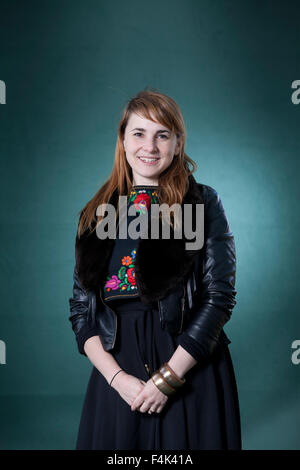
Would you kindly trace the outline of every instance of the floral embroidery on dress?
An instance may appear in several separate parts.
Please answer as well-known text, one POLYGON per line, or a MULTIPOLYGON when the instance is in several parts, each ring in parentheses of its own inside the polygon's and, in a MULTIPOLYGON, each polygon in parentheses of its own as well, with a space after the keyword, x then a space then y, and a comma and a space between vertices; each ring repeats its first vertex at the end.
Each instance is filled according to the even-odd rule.
POLYGON ((112 290, 129 291, 135 289, 137 289, 135 279, 134 258, 135 260, 136 250, 134 249, 129 256, 124 256, 122 259, 122 265, 119 270, 117 275, 114 275, 108 278, 105 287, 106 291, 108 292, 112 290))
MULTIPOLYGON (((121 292, 137 291, 137 288, 135 278, 135 269, 134 262, 136 254, 136 249, 131 251, 130 255, 126 255, 121 258, 121 265, 117 273, 107 277, 107 279, 104 288, 106 292, 116 291, 121 292)), ((158 193, 155 188, 144 188, 136 186, 130 193, 128 199, 128 207, 133 203, 137 211, 137 213, 146 214, 152 202, 153 203, 157 203, 159 199, 158 193)))

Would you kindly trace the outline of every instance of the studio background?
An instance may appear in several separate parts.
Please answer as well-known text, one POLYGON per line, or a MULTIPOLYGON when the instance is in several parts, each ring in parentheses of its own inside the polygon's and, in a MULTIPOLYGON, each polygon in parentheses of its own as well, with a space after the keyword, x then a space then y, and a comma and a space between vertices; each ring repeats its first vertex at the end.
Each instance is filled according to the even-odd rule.
POLYGON ((109 176, 113 163, 118 124, 126 101, 148 85, 176 99, 183 113, 187 131, 186 153, 197 162, 196 181, 213 186, 220 195, 235 238, 237 255, 237 305, 224 329, 232 342, 229 346, 236 374, 241 412, 243 449, 299 449, 299 403, 300 366, 292 362, 292 342, 300 338, 300 323, 298 305, 299 283, 299 151, 300 105, 292 102, 292 82, 300 78, 300 1, 215 0, 129 1, 69 0, 17 1, 2 0, 0 6, 0 79, 6 84, 6 104, 0 104, 1 206, 1 290, 0 339, 6 344, 6 363, 0 365, 0 449, 74 449, 85 390, 93 366, 89 360, 79 354, 69 319, 69 298, 73 293, 74 243, 79 211, 109 176))

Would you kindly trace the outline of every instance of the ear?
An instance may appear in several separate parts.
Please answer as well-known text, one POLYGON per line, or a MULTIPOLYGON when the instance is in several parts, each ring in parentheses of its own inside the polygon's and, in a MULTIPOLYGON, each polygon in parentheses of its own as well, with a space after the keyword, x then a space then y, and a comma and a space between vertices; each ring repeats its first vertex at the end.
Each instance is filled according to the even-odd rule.
POLYGON ((180 137, 176 137, 177 141, 174 153, 174 155, 178 155, 181 147, 181 139, 180 137))

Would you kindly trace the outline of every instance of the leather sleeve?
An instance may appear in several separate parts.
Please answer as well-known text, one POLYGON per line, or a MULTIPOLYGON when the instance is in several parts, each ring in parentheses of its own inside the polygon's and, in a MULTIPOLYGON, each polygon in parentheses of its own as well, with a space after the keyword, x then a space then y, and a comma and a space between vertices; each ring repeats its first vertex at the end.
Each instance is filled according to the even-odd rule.
POLYGON ((209 356, 213 353, 224 325, 230 318, 236 302, 235 278, 236 272, 236 255, 234 237, 232 233, 220 198, 216 190, 209 186, 205 185, 204 227, 204 242, 202 256, 202 278, 197 281, 198 294, 196 307, 181 336, 179 344, 194 356, 196 360, 209 356), (189 339, 197 341, 199 347, 195 348, 195 342, 189 339))
POLYGON ((78 278, 77 270, 75 265, 73 279, 73 297, 69 298, 70 312, 69 320, 72 324, 72 328, 75 334, 78 348, 80 354, 86 355, 84 349, 84 344, 87 339, 93 336, 99 335, 97 328, 92 326, 89 319, 89 309, 91 308, 90 299, 90 295, 82 286, 78 278))

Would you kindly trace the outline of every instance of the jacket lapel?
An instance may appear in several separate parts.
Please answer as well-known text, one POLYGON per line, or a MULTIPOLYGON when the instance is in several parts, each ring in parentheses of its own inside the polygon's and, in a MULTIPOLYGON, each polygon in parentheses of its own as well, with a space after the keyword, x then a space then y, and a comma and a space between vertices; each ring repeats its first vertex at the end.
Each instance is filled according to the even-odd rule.
MULTIPOLYGON (((183 234, 182 239, 173 239, 174 232, 171 226, 170 231, 171 239, 145 239, 141 238, 137 240, 135 263, 135 275, 136 283, 141 300, 147 303, 161 299, 171 292, 179 282, 183 280, 193 266, 195 255, 200 251, 185 250, 185 244, 188 240, 184 237, 184 226, 182 230, 183 234)), ((116 240, 107 238, 103 240, 97 237, 96 230, 89 234, 83 234, 80 239, 76 236, 75 250, 76 254, 76 265, 80 281, 86 289, 98 291, 99 287, 106 279, 106 273, 108 262, 116 240)), ((189 175, 189 187, 183 199, 182 204, 192 204, 203 203, 201 185, 196 183, 194 176, 189 175)), ((118 201, 118 191, 116 190, 109 201, 116 209, 118 201)))

